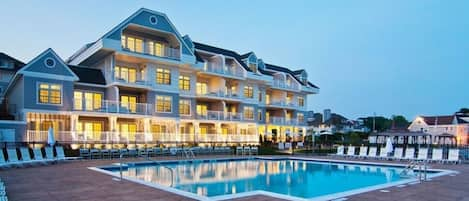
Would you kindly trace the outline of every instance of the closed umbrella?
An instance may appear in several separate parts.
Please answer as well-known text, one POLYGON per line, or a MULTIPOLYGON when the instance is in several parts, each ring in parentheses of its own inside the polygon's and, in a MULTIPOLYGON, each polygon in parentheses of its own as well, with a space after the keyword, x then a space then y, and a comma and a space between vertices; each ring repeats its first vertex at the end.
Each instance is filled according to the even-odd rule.
POLYGON ((391 137, 388 137, 387 140, 385 148, 387 154, 389 155, 393 150, 393 145, 391 139, 391 137))
POLYGON ((53 146, 55 144, 54 131, 52 127, 49 127, 48 132, 48 136, 47 143, 51 146, 53 146))

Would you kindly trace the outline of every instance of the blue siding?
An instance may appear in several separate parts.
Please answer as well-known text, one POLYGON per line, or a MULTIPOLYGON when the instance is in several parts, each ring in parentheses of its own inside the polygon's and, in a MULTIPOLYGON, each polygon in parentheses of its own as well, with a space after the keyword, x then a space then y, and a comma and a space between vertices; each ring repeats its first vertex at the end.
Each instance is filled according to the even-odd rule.
POLYGON ((147 102, 153 105, 154 116, 163 117, 179 117, 179 94, 177 93, 157 92, 155 92, 151 91, 153 92, 148 92, 147 102), (158 95, 167 96, 171 96, 172 98, 172 112, 170 113, 160 113, 156 112, 156 96, 158 95))
POLYGON ((30 66, 23 70, 28 71, 41 73, 56 74, 54 75, 68 76, 72 77, 74 76, 70 71, 68 67, 62 64, 64 63, 60 62, 60 58, 56 58, 50 51, 43 56, 37 60, 33 63, 29 64, 30 66), (50 68, 46 66, 44 61, 49 57, 55 60, 55 67, 51 68, 50 68))
MULTIPOLYGON (((169 21, 167 21, 165 17, 160 15, 158 15, 145 11, 144 11, 139 14, 133 18, 128 23, 123 26, 125 28, 127 25, 132 23, 163 31, 172 33, 177 36, 180 42, 184 44, 184 40, 180 37, 178 36, 177 31, 172 28, 169 21), (150 16, 156 16, 158 21, 156 24, 151 24, 149 20, 150 16)), ((109 38, 120 41, 121 39, 122 28, 120 28, 111 33, 108 37, 109 38)), ((192 53, 187 47, 182 44, 181 43, 182 53, 188 55, 192 55, 192 53)))
POLYGON ((24 108, 31 109, 51 110, 60 111, 68 111, 72 110, 73 102, 73 90, 74 86, 72 81, 68 81, 56 80, 41 78, 32 77, 24 76, 24 85, 29 87, 25 87, 24 92, 24 97, 29 97, 24 99, 24 108), (58 84, 62 84, 62 104, 60 105, 38 104, 38 92, 37 88, 39 83, 45 83, 58 84))
MULTIPOLYGON (((99 87, 86 86, 80 85, 74 85, 74 89, 79 90, 85 91, 100 92, 104 94, 104 95, 106 95, 106 91, 105 88, 99 87)), ((103 96, 105 97, 107 96, 105 96, 103 96)))

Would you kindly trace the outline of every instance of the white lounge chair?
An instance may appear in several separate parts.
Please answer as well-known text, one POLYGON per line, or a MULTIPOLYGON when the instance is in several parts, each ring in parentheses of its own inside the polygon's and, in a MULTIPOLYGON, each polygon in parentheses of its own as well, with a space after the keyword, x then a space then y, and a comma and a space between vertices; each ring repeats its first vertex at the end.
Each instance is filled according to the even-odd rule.
POLYGON ((440 148, 435 148, 434 150, 433 148, 432 157, 431 161, 434 162, 442 162, 443 160, 443 150, 440 148))
POLYGON ((445 160, 445 162, 453 163, 457 164, 460 163, 459 154, 459 149, 449 149, 448 154, 448 159, 445 160))
POLYGON ((379 157, 377 158, 382 159, 387 159, 389 158, 388 156, 388 152, 387 154, 386 149, 385 147, 381 147, 380 150, 379 157))
POLYGON ((428 155, 428 148, 420 148, 418 151, 417 160, 421 161, 425 161, 429 160, 428 155))
POLYGON ((56 161, 56 158, 54 157, 53 148, 51 147, 45 147, 46 159, 52 161, 56 161))
POLYGON ((355 157, 356 156, 355 153, 355 147, 353 146, 349 146, 347 152, 347 156, 350 157, 355 157))
POLYGON ((337 156, 344 156, 344 147, 345 146, 341 145, 339 146, 338 146, 336 154, 332 154, 330 155, 337 156))
POLYGON ((236 155, 239 155, 243 153, 243 147, 239 146, 237 146, 236 149, 236 155))
POLYGON ((285 148, 285 146, 283 142, 279 142, 278 145, 278 150, 284 150, 285 148))
POLYGON ((357 157, 361 158, 365 158, 367 157, 368 147, 364 146, 361 146, 359 149, 359 156, 357 157))
POLYGON ((396 147, 394 150, 394 157, 393 155, 392 159, 397 160, 402 160, 403 158, 403 148, 401 147, 396 147))
POLYGON ((369 151, 366 158, 377 158, 378 154, 377 156, 377 147, 369 147, 369 151))
POLYGON ((415 158, 415 148, 412 147, 408 148, 410 147, 406 148, 404 159, 409 160, 414 160, 415 158))
POLYGON ((251 154, 250 149, 251 148, 247 146, 245 147, 244 147, 243 151, 243 155, 250 155, 251 154))
POLYGON ((8 160, 8 164, 14 165, 18 165, 20 166, 22 165, 21 161, 19 161, 17 154, 17 150, 14 148, 8 148, 7 150, 8 160))
POLYGON ((258 154, 258 147, 254 146, 255 147, 251 147, 251 154, 259 155, 258 154))

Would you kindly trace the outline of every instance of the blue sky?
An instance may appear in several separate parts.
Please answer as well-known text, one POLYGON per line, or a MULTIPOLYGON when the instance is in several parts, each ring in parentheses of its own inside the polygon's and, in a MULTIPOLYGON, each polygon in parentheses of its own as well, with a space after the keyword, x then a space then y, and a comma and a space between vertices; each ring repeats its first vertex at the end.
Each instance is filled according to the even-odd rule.
POLYGON ((224 1, 151 1, 2 1, 0 41, 0 50, 26 62, 50 46, 65 59, 86 43, 96 40, 114 26, 140 8, 144 7, 166 13, 181 33, 190 35, 193 40, 234 50, 243 53, 251 51, 268 63, 285 66, 293 69, 306 68, 311 81, 321 87, 321 93, 309 98, 308 107, 316 112, 327 108, 351 118, 372 115, 374 111, 379 115, 389 116, 400 113, 411 119, 416 115, 450 114, 462 107, 469 107, 469 56, 469 11, 469 1, 408 1, 404 0, 380 1, 254 1, 250 0, 224 1))

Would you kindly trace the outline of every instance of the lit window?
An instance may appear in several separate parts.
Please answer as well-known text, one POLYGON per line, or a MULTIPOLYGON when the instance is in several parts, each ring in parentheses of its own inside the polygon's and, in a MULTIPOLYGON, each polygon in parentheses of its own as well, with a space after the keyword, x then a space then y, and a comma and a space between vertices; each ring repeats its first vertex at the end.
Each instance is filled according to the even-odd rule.
POLYGON ((170 113, 172 110, 172 97, 170 96, 157 96, 156 101, 156 111, 159 112, 170 113))
POLYGON ((148 49, 148 53, 152 55, 156 54, 155 53, 154 48, 154 42, 153 41, 149 41, 147 44, 148 49))
POLYGON ((123 80, 130 83, 135 83, 137 78, 137 76, 136 69, 123 66, 115 66, 114 71, 114 77, 117 79, 123 80))
POLYGON ((180 75, 179 78, 179 88, 180 90, 189 91, 190 89, 190 77, 188 76, 180 75))
POLYGON ((253 98, 253 87, 251 86, 244 86, 244 97, 251 98, 253 98))
POLYGON ((143 53, 143 41, 140 39, 135 39, 135 51, 141 53, 143 53))
POLYGON ((75 91, 74 94, 74 109, 77 110, 81 110, 86 109, 84 110, 91 111, 101 109, 102 101, 102 94, 100 93, 87 92, 75 91))
POLYGON ((41 83, 40 85, 39 83, 38 95, 39 99, 39 103, 46 104, 61 104, 62 102, 62 85, 57 84, 53 84, 41 83))
POLYGON ((155 46, 155 55, 158 56, 164 56, 164 44, 160 43, 157 43, 156 41, 155 46))
POLYGON ((244 109, 244 119, 248 119, 250 120, 254 119, 254 108, 249 106, 245 106, 244 109))
POLYGON ((299 113, 298 112, 297 117, 299 123, 303 123, 304 121, 304 114, 303 113, 299 113))
POLYGON ((203 95, 207 94, 207 83, 198 82, 196 85, 196 93, 199 95, 203 95))
POLYGON ((180 115, 190 115, 190 109, 191 103, 190 105, 190 100, 182 100, 182 98, 179 102, 179 111, 180 115))
POLYGON ((171 85, 171 71, 169 69, 157 68, 157 84, 171 85))
POLYGON ((137 109, 137 97, 135 96, 122 95, 120 98, 121 102, 121 107, 125 108, 130 111, 128 112, 135 113, 137 109))
POLYGON ((300 107, 304 106, 304 98, 302 97, 298 97, 298 104, 300 107))
POLYGON ((197 114, 200 115, 207 115, 207 105, 202 105, 200 104, 196 106, 197 114))

